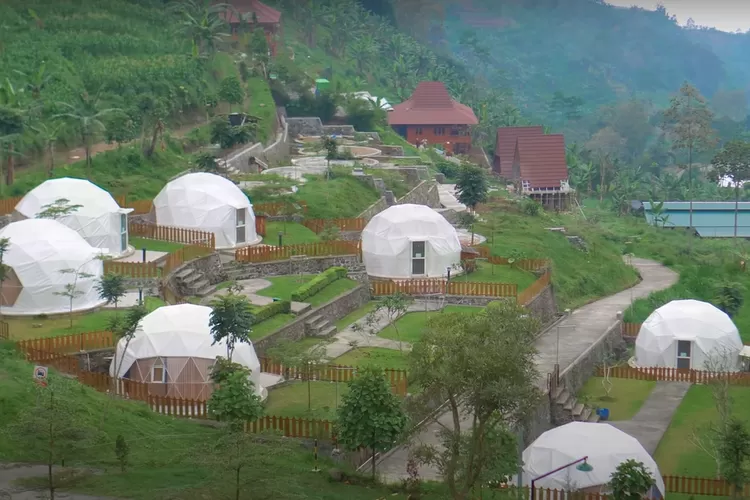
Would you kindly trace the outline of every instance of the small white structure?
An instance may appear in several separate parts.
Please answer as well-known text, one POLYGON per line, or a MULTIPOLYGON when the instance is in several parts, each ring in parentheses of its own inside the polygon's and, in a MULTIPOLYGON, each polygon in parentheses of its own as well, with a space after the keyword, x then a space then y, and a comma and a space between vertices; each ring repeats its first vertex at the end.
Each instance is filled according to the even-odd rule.
POLYGON ((113 257, 121 257, 129 252, 128 239, 128 225, 127 216, 133 209, 122 209, 109 193, 87 180, 74 178, 61 178, 47 180, 26 194, 16 206, 13 216, 13 220, 33 219, 47 206, 54 204, 57 200, 66 199, 72 205, 81 206, 69 214, 56 218, 57 221, 76 231, 92 246, 113 257))
POLYGON ((655 461, 635 438, 609 424, 584 422, 572 422, 545 432, 523 451, 522 458, 524 464, 522 480, 524 485, 529 486, 533 480, 558 468, 588 456, 587 463, 593 468, 589 471, 580 471, 574 465, 535 481, 535 487, 563 490, 572 487, 583 490, 588 493, 606 493, 611 475, 620 463, 632 459, 643 463, 655 479, 656 485, 648 495, 652 498, 664 498, 666 491, 662 476, 655 461))
MULTIPOLYGON (((133 339, 128 344, 126 339, 121 339, 117 344, 116 353, 110 368, 110 375, 148 383, 150 394, 207 401, 212 391, 210 372, 218 356, 227 357, 225 341, 214 343, 209 324, 211 307, 187 304, 160 307, 143 318, 138 326, 133 339)), ((265 397, 267 393, 260 383, 260 362, 251 343, 238 343, 235 347, 231 360, 251 370, 251 379, 259 396, 265 397)))
POLYGON ((460 262, 461 245, 455 228, 439 213, 424 205, 405 204, 392 206, 376 215, 368 223, 361 234, 363 259, 369 276, 396 279, 443 277, 447 275, 447 270, 460 262))
POLYGON ((220 249, 234 248, 256 244, 262 240, 255 231, 255 218, 251 203, 245 194, 231 181, 218 175, 200 172, 183 175, 169 182, 156 197, 153 202, 157 225, 188 228, 212 232, 215 236, 216 247, 220 249))
POLYGON ((695 300, 675 300, 659 308, 650 315, 642 325, 636 340, 635 351, 635 364, 640 367, 668 367, 672 368, 723 371, 736 371, 740 368, 739 354, 744 346, 736 327, 728 315, 711 304, 695 300))
POLYGON ((90 245, 75 231, 55 220, 43 219, 29 219, 11 223, 0 231, 0 238, 8 238, 10 243, 2 262, 9 267, 0 298, 0 309, 6 315, 30 315, 66 313, 70 311, 70 298, 61 294, 66 292, 66 285, 75 283, 75 290, 81 293, 73 299, 73 311, 89 310, 104 304, 94 287, 103 274, 103 263, 100 258, 101 252, 90 245))

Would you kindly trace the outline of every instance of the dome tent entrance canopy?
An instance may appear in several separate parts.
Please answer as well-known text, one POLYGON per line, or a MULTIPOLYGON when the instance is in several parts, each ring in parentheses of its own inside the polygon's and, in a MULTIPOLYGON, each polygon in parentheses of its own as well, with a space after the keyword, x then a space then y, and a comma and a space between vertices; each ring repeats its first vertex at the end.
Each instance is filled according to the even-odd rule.
POLYGON ((536 478, 584 457, 588 457, 587 463, 591 466, 591 470, 581 470, 573 466, 561 470, 535 482, 536 487, 555 489, 568 489, 572 486, 578 489, 586 489, 590 488, 605 489, 610 480, 612 474, 621 463, 629 459, 642 462, 656 480, 656 484, 649 495, 653 498, 664 497, 666 492, 662 476, 655 461, 635 438, 609 424, 604 423, 572 422, 545 432, 523 451, 522 457, 523 463, 523 484, 527 486, 536 478))
POLYGON ((103 264, 100 251, 87 243, 77 232, 54 220, 46 219, 28 219, 11 223, 0 231, 0 238, 9 238, 10 245, 3 257, 3 263, 10 267, 2 289, 2 313, 11 315, 61 314, 71 311, 70 297, 64 295, 67 285, 74 284, 79 295, 73 298, 72 311, 88 310, 103 305, 104 301, 100 299, 95 287, 103 272, 103 264))
MULTIPOLYGON (((218 356, 227 357, 226 341, 214 343, 209 324, 211 312, 211 307, 188 304, 161 307, 145 316, 138 325, 133 339, 128 343, 126 339, 121 339, 117 344, 115 357, 110 367, 110 375, 155 384, 162 384, 163 393, 170 396, 206 400, 210 395, 211 389, 210 370, 218 356)), ((261 395, 265 393, 260 384, 260 362, 251 343, 237 343, 232 355, 232 361, 240 364, 251 370, 250 378, 254 384, 256 392, 261 395)))
POLYGON ((109 193, 87 180, 74 178, 60 178, 47 180, 26 194, 16 206, 13 216, 13 220, 33 219, 48 206, 62 199, 68 200, 70 206, 80 205, 69 214, 56 217, 57 221, 74 230, 92 246, 114 257, 118 257, 128 252, 128 233, 127 214, 133 210, 121 208, 109 193))
POLYGON ((406 279, 416 277, 441 277, 447 275, 447 269, 460 263, 461 245, 455 228, 439 213, 425 205, 405 204, 392 206, 373 217, 364 229, 361 236, 363 257, 368 275, 384 278, 406 279))
POLYGON ((664 367, 718 371, 737 371, 740 365, 739 354, 743 347, 743 343, 733 322, 725 313, 711 304, 695 300, 675 300, 659 308, 651 314, 643 324, 636 339, 635 352, 635 361, 638 366, 647 367, 664 367))
POLYGON ((169 182, 155 198, 153 204, 157 223, 161 225, 194 229, 212 232, 215 236, 216 248, 225 249, 256 244, 261 241, 255 230, 255 217, 249 198, 231 181, 218 175, 200 172, 183 175, 169 182))

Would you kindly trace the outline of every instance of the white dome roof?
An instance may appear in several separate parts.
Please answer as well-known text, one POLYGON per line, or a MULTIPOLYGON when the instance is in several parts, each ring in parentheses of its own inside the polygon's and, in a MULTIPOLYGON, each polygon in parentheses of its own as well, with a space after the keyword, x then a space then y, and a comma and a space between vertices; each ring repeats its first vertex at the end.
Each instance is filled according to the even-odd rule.
POLYGON ((588 464, 594 468, 589 472, 580 471, 572 466, 535 482, 537 488, 564 489, 570 484, 580 489, 607 484, 612 474, 620 463, 630 459, 642 462, 654 477, 658 489, 664 498, 666 492, 662 476, 655 461, 635 438, 607 423, 572 422, 550 430, 544 433, 525 449, 522 455, 523 463, 523 481, 525 485, 530 485, 531 480, 581 458, 588 456, 588 464))
POLYGON ((167 226, 189 228, 215 233, 217 248, 228 248, 256 243, 260 240, 255 231, 255 217, 249 199, 234 183, 223 177, 213 174, 200 172, 187 174, 171 181, 162 189, 153 201, 157 224, 167 226), (244 241, 237 241, 238 211, 244 212, 245 232, 244 241))
POLYGON ((690 299, 672 301, 653 312, 642 325, 636 340, 636 363, 640 366, 676 367, 678 341, 687 341, 692 343, 691 368, 698 369, 707 369, 705 363, 715 357, 713 363, 719 363, 726 370, 738 370, 739 360, 738 356, 743 344, 736 326, 727 314, 709 303, 690 299))
POLYGON ((57 218, 56 220, 76 231, 93 247, 105 249, 108 254, 117 256, 127 251, 127 237, 123 246, 122 236, 123 230, 121 216, 133 210, 122 209, 108 192, 85 179, 67 178, 60 178, 45 181, 25 195, 15 207, 15 219, 34 218, 47 206, 61 199, 68 199, 71 205, 82 205, 71 213, 57 218))
POLYGON ((439 213, 424 205, 405 204, 392 206, 373 217, 361 233, 363 257, 369 275, 386 278, 439 277, 447 274, 447 268, 458 264, 460 260, 461 245, 455 228, 439 213), (412 258, 412 242, 425 242, 425 253, 424 274, 414 273, 412 258))
POLYGON ((93 287, 102 275, 103 263, 99 258, 100 252, 87 243, 77 232, 56 221, 47 219, 29 219, 11 223, 0 231, 0 238, 9 238, 10 245, 4 256, 4 264, 9 265, 13 272, 4 285, 3 296, 8 300, 12 295, 16 297, 11 305, 1 307, 4 313, 13 315, 50 314, 68 312, 70 307, 69 298, 55 294, 65 291, 65 285, 75 281, 75 273, 61 273, 62 270, 74 270, 91 275, 91 277, 79 277, 76 283, 77 290, 84 293, 73 300, 73 310, 86 310, 104 304, 93 287))
MULTIPOLYGON (((119 377, 123 377, 128 371, 136 360, 158 357, 167 358, 173 357, 188 358, 214 359, 219 356, 226 357, 226 341, 214 343, 209 324, 210 316, 212 311, 211 307, 188 304, 181 304, 161 307, 145 316, 140 323, 125 352, 126 339, 121 339, 117 346, 117 356, 119 368, 119 377)), ((258 393, 262 390, 260 383, 260 362, 251 343, 237 343, 231 359, 253 371, 251 377, 258 393)), ((114 376, 116 368, 114 362, 110 367, 110 374, 114 376)))

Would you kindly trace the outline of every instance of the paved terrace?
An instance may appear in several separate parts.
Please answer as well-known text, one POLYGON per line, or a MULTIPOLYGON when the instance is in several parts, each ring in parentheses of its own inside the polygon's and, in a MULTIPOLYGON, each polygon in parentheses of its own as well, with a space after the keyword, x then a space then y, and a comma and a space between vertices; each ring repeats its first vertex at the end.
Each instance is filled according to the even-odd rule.
MULTIPOLYGON (((560 323, 559 361, 561 373, 569 366, 588 348, 597 341, 616 320, 617 313, 624 310, 630 305, 631 301, 648 295, 652 292, 668 288, 678 280, 677 274, 656 262, 644 259, 633 258, 632 262, 642 276, 642 281, 633 287, 584 306, 574 311, 560 323)), ((557 328, 553 327, 542 334, 535 343, 539 352, 537 362, 540 377, 539 384, 545 389, 547 373, 551 372, 556 360, 557 338, 557 328)), ((400 447, 385 455, 378 465, 380 474, 386 482, 397 482, 406 478, 406 465, 409 454, 409 445, 400 447)), ((439 444, 438 431, 441 425, 434 422, 425 426, 414 439, 415 443, 439 444)), ((428 480, 441 480, 437 470, 428 466, 421 466, 419 472, 422 478, 428 480)), ((438 421, 445 425, 452 421, 449 412, 438 416, 438 421)), ((470 424, 467 418, 464 422, 468 430, 470 424)))

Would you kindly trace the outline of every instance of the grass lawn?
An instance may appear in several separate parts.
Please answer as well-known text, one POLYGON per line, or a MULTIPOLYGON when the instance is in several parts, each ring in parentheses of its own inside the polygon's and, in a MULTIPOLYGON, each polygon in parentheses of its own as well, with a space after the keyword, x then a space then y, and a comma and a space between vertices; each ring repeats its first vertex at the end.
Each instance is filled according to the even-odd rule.
POLYGON ((378 304, 378 301, 371 301, 342 318, 335 323, 335 325, 339 331, 344 329, 351 325, 365 316, 376 308, 378 304))
MULTIPOLYGON (((192 500, 234 498, 234 474, 228 470, 226 459, 211 450, 221 430, 189 420, 157 415, 141 402, 112 399, 51 370, 48 381, 60 396, 55 406, 66 415, 73 438, 60 437, 56 443, 58 451, 65 450, 65 465, 100 470, 100 474, 85 476, 68 487, 81 493, 139 500, 192 500), (121 473, 113 451, 118 433, 124 436, 129 448, 129 467, 121 473), (104 408, 109 408, 105 419, 104 408)), ((350 485, 329 481, 327 473, 309 473, 313 466, 313 453, 296 440, 279 438, 269 434, 251 444, 240 478, 243 498, 274 498, 315 500, 388 499, 403 500, 405 495, 392 495, 388 488, 350 485)), ((24 411, 37 412, 38 391, 30 375, 32 365, 22 360, 10 343, 0 343, 0 416, 4 429, 13 427, 17 432, 0 432, 0 461, 45 463, 49 444, 37 427, 29 428, 24 411)), ((335 384, 325 383, 331 387, 323 389, 316 401, 318 408, 328 404, 335 408, 335 384)), ((306 411, 306 387, 291 387, 292 391, 304 389, 299 395, 287 398, 295 401, 299 410, 306 411)), ((318 464, 324 472, 335 465, 322 454, 318 464)), ((345 384, 339 384, 340 395, 346 390, 345 384)))
MULTIPOLYGON (((73 315, 73 325, 70 329, 70 317, 66 315, 57 315, 45 317, 34 316, 20 317, 4 317, 3 320, 9 324, 10 337, 14 340, 19 340, 63 336, 77 333, 106 330, 110 320, 117 312, 113 309, 107 309, 73 315)), ((155 297, 145 297, 146 308, 151 311, 165 305, 162 299, 155 297)))
MULTIPOLYGON (((441 313, 440 311, 431 311, 427 312, 410 312, 399 318, 396 322, 397 329, 392 326, 387 327, 378 333, 378 336, 389 339, 405 342, 414 343, 420 340, 424 329, 428 320, 432 317, 441 313)), ((484 308, 469 306, 447 305, 442 311, 445 312, 452 312, 475 313, 480 311, 484 308)))
MULTIPOLYGON (((316 275, 290 275, 266 278, 272 285, 256 292, 257 294, 262 296, 279 298, 285 300, 290 300, 292 293, 303 284, 313 279, 316 275)), ((358 282, 346 278, 335 281, 327 286, 317 294, 305 300, 306 302, 316 306, 323 304, 343 293, 356 287, 358 282)))
MULTIPOLYGON (((712 396, 710 387, 703 385, 693 385, 688 392, 675 413, 670 426, 661 441, 654 456, 663 474, 688 476, 713 477, 716 472, 716 466, 713 459, 694 445, 690 439, 693 430, 709 423, 718 421, 718 416, 712 396)), ((733 399, 733 415, 750 425, 750 389, 745 387, 732 387, 729 392, 733 399)))
POLYGON ((518 285, 519 292, 531 285, 537 278, 533 273, 520 269, 502 265, 492 265, 486 262, 479 262, 476 271, 470 274, 458 276, 451 281, 462 282, 506 283, 518 285))
POLYGON ((335 418, 337 401, 341 403, 341 396, 349 390, 347 384, 342 382, 312 381, 309 385, 309 395, 311 406, 308 406, 308 382, 293 382, 282 387, 269 390, 266 405, 266 414, 294 417, 322 419, 327 419, 331 420, 335 418))
POLYGON ((134 237, 136 238, 129 238, 129 244, 137 250, 140 250, 144 248, 148 251, 165 252, 169 253, 180 249, 184 247, 184 244, 165 241, 142 238, 134 237))
POLYGON ((347 366, 362 366, 370 364, 386 369, 398 369, 407 370, 408 364, 407 353, 402 353, 397 350, 383 348, 365 347, 360 347, 352 350, 333 360, 332 363, 347 366))
POLYGON ((611 378, 612 388, 609 398, 605 395, 605 391, 602 385, 603 377, 590 377, 578 396, 588 398, 589 406, 596 406, 610 409, 610 420, 629 420, 637 413, 656 385, 655 381, 645 381, 611 378))
POLYGON ((321 241, 317 234, 302 224, 290 222, 266 222, 266 235, 263 239, 263 244, 274 245, 278 245, 278 237, 279 233, 283 233, 282 241, 284 245, 288 245, 312 243, 321 241))
POLYGON ((294 320, 295 316, 291 314, 278 314, 252 326, 252 330, 250 334, 250 340, 259 340, 267 336, 288 323, 294 320))

